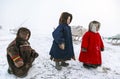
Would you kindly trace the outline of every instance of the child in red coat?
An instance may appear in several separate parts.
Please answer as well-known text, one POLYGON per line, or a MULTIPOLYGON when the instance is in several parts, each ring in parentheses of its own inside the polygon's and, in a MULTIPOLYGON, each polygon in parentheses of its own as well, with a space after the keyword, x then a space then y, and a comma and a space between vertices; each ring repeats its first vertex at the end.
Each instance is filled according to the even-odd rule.
POLYGON ((98 31, 100 27, 100 23, 97 21, 93 21, 91 22, 90 22, 89 26, 89 30, 83 35, 82 40, 81 49, 79 59, 80 62, 83 62, 83 66, 86 68, 98 68, 96 67, 101 66, 102 62, 101 53, 102 50, 103 52, 104 48, 103 42, 99 33, 98 32, 98 31))

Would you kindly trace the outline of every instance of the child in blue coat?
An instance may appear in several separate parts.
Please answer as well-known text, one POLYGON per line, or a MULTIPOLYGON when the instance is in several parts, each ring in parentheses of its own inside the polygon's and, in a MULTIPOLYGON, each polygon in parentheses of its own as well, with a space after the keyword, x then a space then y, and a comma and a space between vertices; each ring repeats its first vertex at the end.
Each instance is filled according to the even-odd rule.
POLYGON ((58 70, 60 70, 63 68, 60 66, 64 66, 65 67, 69 65, 70 64, 65 62, 66 60, 70 60, 71 58, 75 60, 74 52, 73 47, 72 36, 71 31, 71 27, 68 25, 70 24, 72 20, 72 16, 71 14, 67 12, 63 12, 60 17, 59 22, 59 24, 57 28, 53 31, 52 35, 54 40, 53 39, 53 43, 50 51, 51 60, 54 60, 56 65, 55 64, 55 68, 58 70))

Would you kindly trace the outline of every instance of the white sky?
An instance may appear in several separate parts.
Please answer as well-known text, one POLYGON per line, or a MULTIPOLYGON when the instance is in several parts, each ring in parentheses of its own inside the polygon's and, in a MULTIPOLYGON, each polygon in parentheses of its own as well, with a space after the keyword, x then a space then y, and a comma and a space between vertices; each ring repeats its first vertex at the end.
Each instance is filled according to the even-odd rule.
POLYGON ((106 36, 111 36, 120 33, 118 28, 120 27, 120 0, 0 0, 0 25, 8 28, 17 27, 27 19, 27 21, 22 25, 32 29, 36 30, 36 32, 46 33, 50 33, 53 31, 53 27, 56 27, 58 24, 58 20, 60 16, 61 13, 65 11, 71 13, 73 16, 73 20, 71 24, 69 25, 81 25, 86 28, 88 28, 88 25, 90 21, 95 20, 99 21, 101 23, 101 27, 100 31, 101 35, 106 36))

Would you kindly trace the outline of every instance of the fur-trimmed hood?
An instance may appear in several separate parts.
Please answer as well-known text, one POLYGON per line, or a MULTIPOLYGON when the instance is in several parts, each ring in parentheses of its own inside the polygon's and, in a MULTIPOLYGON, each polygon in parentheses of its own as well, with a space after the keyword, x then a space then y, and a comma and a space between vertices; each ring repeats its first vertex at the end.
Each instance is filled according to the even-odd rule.
POLYGON ((89 31, 93 31, 92 30, 94 24, 98 24, 98 31, 100 28, 100 22, 96 21, 92 21, 90 22, 88 27, 89 31))
POLYGON ((21 27, 20 29, 19 27, 16 38, 18 38, 23 39, 20 37, 20 33, 22 35, 30 34, 29 35, 27 40, 29 40, 29 39, 31 35, 31 34, 30 30, 24 27, 21 27))

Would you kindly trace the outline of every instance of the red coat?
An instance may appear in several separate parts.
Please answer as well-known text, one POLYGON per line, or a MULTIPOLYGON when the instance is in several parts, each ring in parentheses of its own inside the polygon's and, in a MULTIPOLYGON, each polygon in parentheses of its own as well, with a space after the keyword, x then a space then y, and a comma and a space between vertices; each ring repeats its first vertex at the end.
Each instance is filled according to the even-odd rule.
POLYGON ((102 63, 101 54, 101 49, 105 49, 104 48, 103 42, 99 33, 96 33, 89 31, 85 33, 82 39, 81 49, 82 48, 86 48, 87 50, 87 52, 83 52, 83 51, 80 52, 79 61, 80 61, 87 64, 101 64, 102 63))

